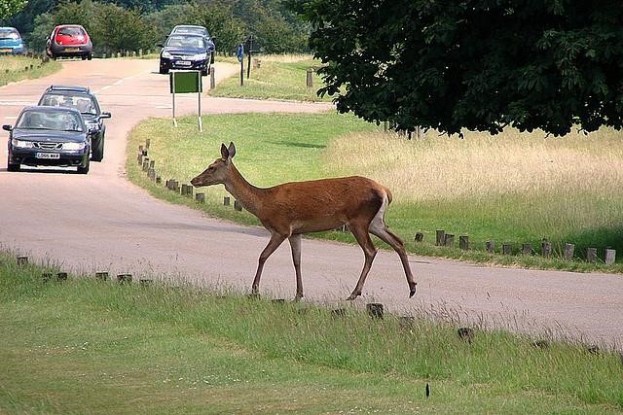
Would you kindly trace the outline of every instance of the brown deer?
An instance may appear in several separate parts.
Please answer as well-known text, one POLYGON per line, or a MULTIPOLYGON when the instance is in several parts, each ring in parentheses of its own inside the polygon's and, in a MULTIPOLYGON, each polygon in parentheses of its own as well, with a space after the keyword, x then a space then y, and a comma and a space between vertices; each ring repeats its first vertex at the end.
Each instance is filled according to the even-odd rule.
POLYGON ((268 188, 259 188, 252 185, 243 177, 231 161, 237 152, 233 142, 228 147, 221 145, 221 158, 217 159, 203 172, 191 180, 192 185, 196 187, 223 184, 228 192, 248 211, 258 217, 262 224, 271 234, 270 241, 260 255, 257 269, 252 286, 252 295, 258 295, 261 275, 266 260, 287 238, 290 242, 296 277, 296 301, 303 297, 302 277, 300 268, 301 256, 301 234, 334 229, 346 224, 365 253, 365 262, 356 286, 348 298, 352 300, 361 295, 363 286, 377 252, 369 234, 372 233, 391 246, 399 254, 409 286, 411 297, 416 293, 416 286, 402 240, 388 229, 384 222, 384 213, 391 200, 391 194, 388 189, 370 179, 358 176, 287 183, 268 188))

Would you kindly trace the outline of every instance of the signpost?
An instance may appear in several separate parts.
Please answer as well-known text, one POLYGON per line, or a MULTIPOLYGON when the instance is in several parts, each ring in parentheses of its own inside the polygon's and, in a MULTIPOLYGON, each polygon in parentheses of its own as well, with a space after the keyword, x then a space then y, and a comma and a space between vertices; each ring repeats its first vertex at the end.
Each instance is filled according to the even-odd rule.
POLYGON ((172 95, 172 109, 173 123, 177 128, 175 97, 176 93, 197 93, 198 97, 198 123, 199 131, 202 131, 201 106, 202 80, 201 71, 192 71, 170 70, 170 91, 172 95))

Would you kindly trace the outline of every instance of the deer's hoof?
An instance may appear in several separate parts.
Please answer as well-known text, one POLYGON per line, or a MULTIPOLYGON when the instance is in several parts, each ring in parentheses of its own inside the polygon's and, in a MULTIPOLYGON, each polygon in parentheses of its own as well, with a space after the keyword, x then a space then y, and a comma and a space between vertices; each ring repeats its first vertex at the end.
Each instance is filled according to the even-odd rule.
POLYGON ((413 285, 410 290, 410 293, 409 298, 411 298, 415 295, 416 291, 416 287, 417 286, 413 285))

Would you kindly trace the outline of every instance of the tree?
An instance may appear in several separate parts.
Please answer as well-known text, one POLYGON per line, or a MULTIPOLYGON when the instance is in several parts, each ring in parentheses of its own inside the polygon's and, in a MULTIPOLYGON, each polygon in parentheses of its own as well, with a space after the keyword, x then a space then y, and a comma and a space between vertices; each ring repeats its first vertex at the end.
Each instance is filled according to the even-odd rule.
POLYGON ((499 133, 507 124, 528 131, 539 128, 554 135, 563 135, 575 126, 591 132, 604 125, 620 129, 623 125, 623 10, 619 0, 598 0, 590 2, 566 0, 467 0, 463 1, 413 0, 290 0, 290 6, 312 25, 310 46, 325 65, 318 71, 326 84, 318 93, 333 95, 339 112, 352 112, 369 121, 388 121, 402 130, 411 131, 418 127, 430 128, 451 134, 460 132, 462 128, 499 133))
POLYGON ((2 0, 0 3, 0 22, 11 17, 17 13, 25 7, 27 3, 27 0, 2 0))

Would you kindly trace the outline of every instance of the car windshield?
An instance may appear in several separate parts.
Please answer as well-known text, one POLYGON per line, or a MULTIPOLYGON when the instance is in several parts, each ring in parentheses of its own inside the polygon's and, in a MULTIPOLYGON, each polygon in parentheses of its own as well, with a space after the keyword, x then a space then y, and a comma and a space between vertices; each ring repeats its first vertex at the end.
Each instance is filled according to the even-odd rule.
POLYGON ((59 35, 74 36, 79 36, 84 34, 84 32, 82 28, 78 27, 63 27, 59 29, 58 33, 59 35))
POLYGON ((197 26, 198 27, 190 26, 178 26, 180 27, 175 27, 172 33, 178 33, 182 34, 183 33, 198 34, 204 36, 209 37, 209 33, 208 32, 205 28, 197 26))
POLYGON ((31 110, 23 113, 17 122, 16 128, 29 129, 39 129, 63 131, 83 131, 82 124, 80 117, 77 113, 66 111, 41 111, 31 110))
POLYGON ((49 106, 55 106, 70 107, 78 109, 82 114, 97 115, 97 107, 91 98, 87 96, 81 96, 57 94, 50 94, 48 95, 44 95, 41 100, 40 105, 49 106))
POLYGON ((182 36, 173 35, 168 37, 165 47, 186 49, 190 48, 197 49, 206 49, 206 44, 204 38, 197 36, 182 36))

